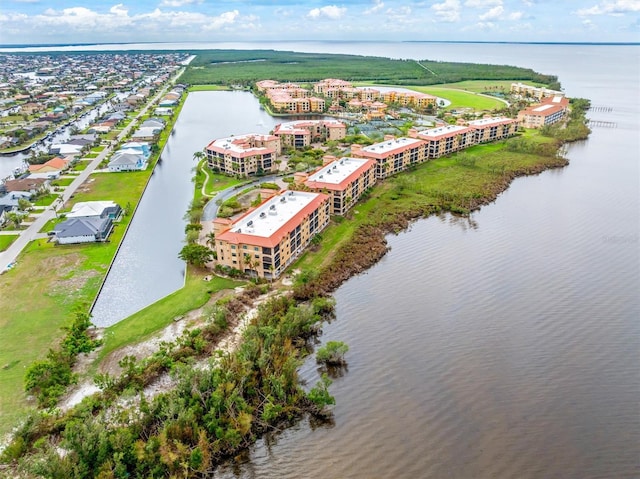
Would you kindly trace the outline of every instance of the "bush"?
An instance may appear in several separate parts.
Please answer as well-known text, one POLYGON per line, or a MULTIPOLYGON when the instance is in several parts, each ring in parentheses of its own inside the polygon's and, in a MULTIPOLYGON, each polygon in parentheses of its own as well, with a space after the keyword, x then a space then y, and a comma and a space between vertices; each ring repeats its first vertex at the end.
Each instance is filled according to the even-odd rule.
POLYGON ((344 357, 349 348, 345 343, 338 341, 329 341, 327 344, 319 349, 316 354, 316 362, 319 364, 323 364, 329 366, 341 366, 346 364, 344 357))

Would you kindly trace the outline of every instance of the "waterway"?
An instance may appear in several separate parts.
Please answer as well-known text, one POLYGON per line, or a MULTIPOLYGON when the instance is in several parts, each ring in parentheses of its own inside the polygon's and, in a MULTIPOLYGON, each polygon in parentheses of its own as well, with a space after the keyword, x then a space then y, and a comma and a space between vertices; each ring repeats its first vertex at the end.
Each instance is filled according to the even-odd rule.
MULTIPOLYGON (((305 422, 258 442, 244 458, 216 470, 217 478, 289 478, 312 477, 370 478, 634 478, 639 476, 640 438, 640 274, 639 269, 640 47, 634 46, 381 43, 324 42, 196 45, 192 48, 257 48, 519 65, 558 76, 568 96, 589 98, 604 109, 589 113, 592 119, 614 123, 616 128, 595 128, 589 140, 568 147, 569 167, 518 180, 494 202, 465 220, 445 215, 415 222, 409 231, 389 238, 391 252, 369 271, 348 281, 336 293, 337 319, 325 327, 321 341, 340 340, 349 344, 348 369, 330 388, 337 401, 332 424, 322 427, 305 422)), ((103 309, 121 317, 129 312, 115 310, 130 294, 149 293, 158 298, 182 283, 183 265, 175 260, 183 239, 182 218, 191 195, 192 154, 212 138, 251 131, 266 132, 274 123, 247 94, 214 92, 190 96, 133 222, 142 221, 137 234, 133 224, 126 241, 149 253, 149 262, 168 265, 169 270, 146 272, 141 264, 133 276, 145 282, 124 282, 104 299, 103 309), (161 226, 144 225, 145 217, 154 218, 161 226), (165 250, 159 246, 166 238, 172 244, 165 250)), ((301 375, 312 385, 319 377, 312 358, 302 366, 301 375)), ((186 48, 181 43, 163 48, 186 48)))
MULTIPOLYGON (((640 438, 639 168, 640 144, 639 48, 635 47, 502 46, 456 45, 429 45, 416 57, 515 64, 558 75, 568 95, 587 97, 612 111, 590 113, 591 118, 615 123, 616 128, 595 128, 590 138, 568 148, 569 167, 518 180, 494 202, 465 220, 445 215, 415 222, 407 233, 389 237, 390 253, 369 271, 348 281, 335 293, 338 318, 324 328, 322 342, 335 339, 349 344, 348 370, 329 388, 335 397, 334 421, 324 428, 304 422, 258 442, 245 459, 216 470, 217 478, 262 478, 336 477, 347 478, 634 478, 639 476, 640 438)), ((319 377, 312 357, 300 371, 311 386, 319 377)), ((349 52, 366 54, 370 47, 352 47, 349 52)), ((385 44, 374 49, 383 54, 385 44)))
MULTIPOLYGON (((88 127, 92 122, 106 113, 113 110, 111 101, 107 101, 92 109, 84 113, 81 117, 74 121, 68 126, 60 127, 54 132, 50 138, 44 139, 31 149, 38 153, 43 152, 47 152, 50 146, 67 141, 71 135, 71 130, 74 127, 81 131, 88 127)), ((0 179, 5 178, 13 173, 14 169, 22 167, 25 160, 31 155, 31 150, 28 150, 10 155, 0 156, 0 179)), ((125 97, 126 93, 117 93, 113 99, 114 103, 125 97)))
POLYGON ((192 155, 197 151, 201 151, 213 139, 245 133, 268 133, 280 120, 273 118, 260 108, 254 96, 246 92, 190 92, 178 119, 161 155, 162 161, 156 166, 123 242, 92 312, 94 325, 102 327, 116 323, 182 287, 184 283, 185 265, 177 256, 184 244, 184 216, 193 197, 192 170, 196 165, 192 155))

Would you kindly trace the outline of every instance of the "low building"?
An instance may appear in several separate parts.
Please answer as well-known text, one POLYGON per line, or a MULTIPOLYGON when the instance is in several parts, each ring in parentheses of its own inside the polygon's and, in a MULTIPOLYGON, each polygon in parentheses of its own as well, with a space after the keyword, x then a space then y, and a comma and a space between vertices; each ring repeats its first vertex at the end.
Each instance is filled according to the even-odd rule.
POLYGON ((211 142, 205 149, 208 161, 208 166, 215 171, 230 175, 251 176, 258 174, 274 172, 277 168, 276 160, 277 156, 281 151, 280 140, 276 135, 249 134, 218 139, 211 142))
POLYGON ((304 179, 303 184, 312 191, 330 194, 331 214, 338 215, 344 215, 358 200, 366 190, 375 184, 375 170, 376 162, 370 159, 350 158, 345 157, 331 161, 304 179))
POLYGON ((257 207, 233 222, 225 219, 214 220, 215 245, 218 263, 241 271, 248 274, 269 279, 277 278, 307 247, 315 235, 326 227, 330 218, 330 207, 329 198, 326 194, 295 191, 283 191, 267 200, 257 207))
POLYGON ((407 169, 411 165, 420 163, 426 161, 427 157, 427 143, 423 140, 416 138, 412 138, 402 137, 397 139, 391 136, 387 136, 384 141, 365 147, 354 144, 351 147, 351 156, 358 158, 364 158, 374 160, 376 164, 375 171, 375 175, 377 179, 382 179, 407 169))
POLYGON ((64 158, 56 157, 42 164, 35 164, 29 166, 29 172, 38 174, 43 173, 58 173, 64 171, 69 165, 70 161, 64 158))
POLYGON ((101 218, 101 217, 81 217, 68 219, 56 225, 54 231, 55 241, 60 244, 75 244, 97 242, 103 242, 107 240, 113 229, 113 220, 108 217, 101 218))
POLYGON ((42 178, 38 178, 26 177, 28 178, 23 178, 11 180, 6 180, 3 185, 0 185, 0 192, 4 193, 20 191, 27 192, 33 195, 49 191, 49 180, 42 178))
POLYGON ((90 201, 88 202, 77 202, 72 208, 71 212, 66 214, 67 219, 84 217, 87 218, 91 217, 94 218, 109 218, 116 221, 122 213, 121 207, 116 203, 112 201, 90 201))
POLYGON ((568 111, 569 101, 567 98, 560 96, 553 96, 555 97, 546 98, 542 103, 528 107, 518 113, 518 120, 524 128, 539 128, 543 126, 550 125, 562 120, 566 115, 568 111))
POLYGON ((309 146, 314 142, 339 141, 345 138, 347 129, 346 124, 337 120, 299 120, 276 125, 273 134, 280 139, 282 146, 294 148, 303 148, 309 146))
POLYGON ((140 171, 146 169, 147 165, 147 159, 143 154, 134 152, 127 152, 119 151, 114 154, 112 159, 108 164, 108 170, 111 172, 134 171, 140 171))
POLYGON ((505 117, 489 117, 481 119, 469 121, 468 125, 475 130, 474 133, 474 139, 476 143, 481 143, 495 141, 505 139, 516 134, 518 130, 518 123, 517 119, 505 117))

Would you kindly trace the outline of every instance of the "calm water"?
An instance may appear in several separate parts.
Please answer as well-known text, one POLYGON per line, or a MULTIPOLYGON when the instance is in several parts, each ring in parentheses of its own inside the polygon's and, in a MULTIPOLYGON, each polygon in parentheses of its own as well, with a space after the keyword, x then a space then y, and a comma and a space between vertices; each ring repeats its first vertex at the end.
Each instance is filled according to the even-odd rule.
MULTIPOLYGON (((337 401, 333 426, 315 429, 306 422, 255 445, 247 461, 220 469, 215 477, 270 478, 619 478, 640 478, 640 420, 639 189, 640 127, 638 47, 496 46, 496 52, 479 45, 424 46, 411 44, 421 51, 413 57, 516 64, 559 75, 568 95, 590 97, 595 105, 612 107, 612 112, 590 114, 591 118, 618 123, 616 128, 595 128, 589 140, 572 146, 567 153, 571 163, 567 168, 517 180, 495 203, 474 214, 470 221, 444 216, 417 221, 408 232, 389 238, 391 252, 366 274, 351 279, 336 292, 337 320, 325 327, 322 341, 341 340, 350 344, 348 372, 330 388, 337 401)), ((312 385, 318 378, 312 360, 304 365, 302 374, 312 385)))
MULTIPOLYGON (((619 46, 514 45, 308 42, 294 43, 164 45, 145 48, 260 48, 519 65, 559 76, 567 95, 589 97, 594 105, 613 108, 611 112, 592 112, 590 118, 617 123, 617 128, 595 128, 589 140, 569 147, 569 167, 516 181, 493 203, 466 220, 446 216, 417 221, 408 232, 389 238, 390 254, 365 274, 351 279, 336 292, 338 318, 324 328, 323 341, 340 340, 349 343, 349 369, 330 389, 336 398, 335 421, 330 427, 313 427, 305 422, 256 444, 246 461, 218 469, 215 478, 274 478, 524 478, 640 478, 640 280, 639 267, 640 48, 619 46)), ((172 138, 138 212, 165 224, 156 230, 142 222, 124 241, 148 245, 149 261, 169 268, 149 275, 148 284, 124 284, 101 306, 113 315, 120 298, 139 292, 157 299, 182 284, 182 265, 175 260, 183 235, 181 219, 191 196, 189 180, 192 154, 212 138, 237 132, 268 131, 272 120, 257 109, 254 99, 240 93, 206 93, 189 97, 172 138), (172 235, 166 251, 159 246, 165 235, 172 235)), ((302 375, 313 385, 318 376, 312 360, 302 367, 302 375)))
POLYGON ((245 92, 197 92, 189 94, 177 122, 161 156, 163 160, 156 167, 123 243, 93 310, 93 322, 100 327, 113 324, 182 287, 184 282, 185 265, 177 256, 184 243, 184 216, 193 197, 192 169, 195 165, 193 152, 200 151, 213 139, 240 133, 268 133, 277 122, 258 107, 254 96, 245 92))

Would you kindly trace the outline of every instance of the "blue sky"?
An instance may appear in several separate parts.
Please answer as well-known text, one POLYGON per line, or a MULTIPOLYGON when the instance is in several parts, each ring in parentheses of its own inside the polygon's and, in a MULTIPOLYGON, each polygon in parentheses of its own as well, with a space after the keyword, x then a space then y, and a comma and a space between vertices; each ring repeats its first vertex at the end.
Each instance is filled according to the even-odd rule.
POLYGON ((311 0, 147 0, 115 1, 1 0, 0 5, 0 44, 56 43, 225 41, 229 42, 269 40, 374 40, 545 41, 640 42, 640 0, 357 0, 331 1, 311 0))

